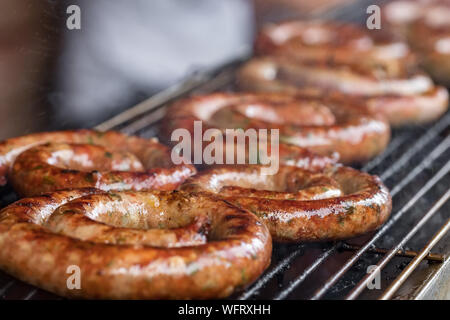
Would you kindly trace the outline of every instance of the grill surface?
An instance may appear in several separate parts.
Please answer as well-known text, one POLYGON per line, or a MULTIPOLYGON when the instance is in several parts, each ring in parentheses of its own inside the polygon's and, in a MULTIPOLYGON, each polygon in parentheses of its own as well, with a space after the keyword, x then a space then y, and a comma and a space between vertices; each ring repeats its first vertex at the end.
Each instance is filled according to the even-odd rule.
MULTIPOLYGON (((290 245, 275 245, 271 265, 264 275, 245 291, 234 295, 234 299, 329 299, 358 298, 362 299, 387 298, 407 299, 416 298, 450 298, 450 261, 448 257, 450 250, 450 236, 448 232, 450 225, 449 187, 450 183, 450 112, 431 125, 398 129, 393 130, 391 142, 385 152, 359 169, 378 175, 390 189, 393 199, 393 209, 390 219, 381 229, 370 234, 343 242, 290 245), (367 289, 366 283, 372 280, 367 272, 368 266, 380 265, 381 289, 367 289), (400 250, 411 250, 422 254, 414 259, 395 254, 400 250), (437 256, 426 256, 431 248, 437 256)), ((183 95, 232 89, 234 72, 245 57, 218 69, 195 74, 183 82, 158 94, 97 127, 102 130, 119 129, 127 133, 149 137, 157 135, 157 125, 164 113, 166 104, 183 95)), ((0 272, 0 299, 54 299, 58 297, 23 283, 5 274, 0 272)), ((9 188, 0 191, 0 208, 17 199, 9 188)), ((348 20, 354 19, 347 15, 348 20)))

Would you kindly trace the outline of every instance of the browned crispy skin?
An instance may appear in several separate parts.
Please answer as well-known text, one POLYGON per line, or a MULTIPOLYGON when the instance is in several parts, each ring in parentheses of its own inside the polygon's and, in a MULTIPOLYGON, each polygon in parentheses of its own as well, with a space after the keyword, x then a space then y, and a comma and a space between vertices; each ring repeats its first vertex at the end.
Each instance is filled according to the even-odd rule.
POLYGON ((104 190, 143 190, 148 189, 173 190, 189 176, 196 172, 192 165, 174 165, 171 160, 169 149, 155 140, 149 140, 112 131, 106 132, 99 132, 91 130, 76 130, 33 134, 4 141, 0 143, 0 185, 5 185, 7 177, 19 194, 27 196, 68 188, 94 187, 104 190))
POLYGON ((274 240, 281 242, 292 242, 319 241, 350 238, 373 230, 381 226, 387 219, 391 211, 391 198, 387 189, 377 177, 343 166, 327 169, 322 174, 322 180, 318 173, 314 173, 298 168, 287 166, 282 166, 277 174, 272 176, 262 176, 260 172, 261 166, 238 166, 233 168, 218 167, 201 172, 195 176, 190 178, 181 186, 182 190, 193 192, 210 192, 235 205, 253 212, 267 224, 274 240))
POLYGON ((252 59, 242 67, 238 74, 238 83, 241 89, 249 91, 272 91, 297 92, 313 88, 318 96, 326 95, 331 91, 338 91, 350 96, 359 97, 372 111, 385 115, 391 124, 397 126, 413 123, 425 123, 440 117, 448 109, 448 93, 446 89, 434 85, 429 77, 417 70, 417 60, 406 45, 383 34, 369 34, 354 26, 329 22, 316 22, 294 21, 269 26, 261 31, 256 41, 256 53, 262 56, 252 59))
MULTIPOLYGON (((217 128, 222 130, 230 128, 255 129, 279 129, 280 139, 280 154, 285 155, 289 158, 288 154, 295 150, 283 144, 311 149, 309 150, 323 156, 328 156, 334 152, 338 153, 342 162, 346 163, 363 162, 382 152, 388 143, 390 136, 390 129, 388 123, 382 116, 374 115, 361 106, 357 105, 358 101, 352 101, 343 97, 329 97, 322 99, 305 95, 293 95, 277 93, 254 94, 242 93, 216 93, 208 95, 192 97, 180 100, 170 107, 165 118, 162 122, 161 133, 168 141, 172 132, 178 128, 186 128, 193 137, 194 127, 194 121, 202 120, 203 131, 209 128, 217 128), (259 105, 276 113, 285 105, 289 105, 289 114, 284 118, 298 119, 305 114, 301 109, 306 109, 310 112, 315 112, 311 106, 319 106, 326 110, 327 114, 332 114, 332 122, 323 124, 319 122, 331 120, 322 116, 317 117, 318 124, 299 125, 298 123, 280 122, 274 122, 247 116, 235 108, 241 106, 245 107, 259 105)), ((282 155, 280 163, 290 165, 294 164, 284 162, 282 155)))
POLYGON ((0 268, 20 279, 65 297, 113 299, 181 299, 216 298, 225 297, 254 281, 270 263, 271 251, 271 237, 267 228, 255 215, 232 206, 220 200, 201 195, 192 195, 175 191, 126 192, 106 193, 93 188, 56 192, 20 200, 0 211, 0 268), (81 271, 81 290, 68 290, 66 283, 68 278, 67 267, 77 265, 81 271), (201 227, 193 227, 192 221, 200 223, 201 227), (195 232, 199 237, 193 239, 195 232))

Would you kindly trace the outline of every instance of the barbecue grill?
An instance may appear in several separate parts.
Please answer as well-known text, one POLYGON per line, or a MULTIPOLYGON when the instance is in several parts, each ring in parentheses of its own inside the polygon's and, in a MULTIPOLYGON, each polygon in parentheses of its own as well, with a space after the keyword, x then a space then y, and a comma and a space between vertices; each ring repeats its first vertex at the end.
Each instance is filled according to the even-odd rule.
MULTIPOLYGON (((386 151, 358 169, 378 175, 390 190, 393 198, 393 210, 390 218, 379 230, 363 236, 345 241, 291 245, 275 244, 271 264, 264 274, 246 290, 233 295, 231 299, 450 299, 450 212, 450 112, 428 126, 416 126, 393 130, 391 141, 386 151)), ((164 115, 167 104, 183 96, 233 89, 236 69, 250 56, 248 50, 233 61, 216 69, 197 72, 179 83, 155 95, 138 105, 97 126, 99 130, 115 129, 126 133, 149 137, 157 136, 159 122, 164 115)), ((56 296, 24 283, 0 272, 0 299, 59 299, 56 296)), ((14 201, 18 198, 11 189, 0 190, 0 208, 14 201)), ((348 20, 357 20, 354 9, 324 14, 328 18, 344 18, 348 20)))

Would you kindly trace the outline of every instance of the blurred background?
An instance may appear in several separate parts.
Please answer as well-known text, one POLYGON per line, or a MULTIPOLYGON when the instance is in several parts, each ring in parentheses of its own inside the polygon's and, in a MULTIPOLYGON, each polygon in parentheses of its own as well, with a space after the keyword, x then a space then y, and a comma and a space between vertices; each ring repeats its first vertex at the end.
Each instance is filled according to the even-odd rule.
POLYGON ((92 127, 199 69, 218 65, 251 48, 255 31, 265 23, 314 15, 352 0, 224 0, 220 1, 202 0, 81 0, 77 1, 45 0, 0 0, 0 140, 37 131, 86 127, 92 127), (80 9, 80 29, 68 30, 67 19, 74 13, 66 13, 69 5, 77 5, 80 9))

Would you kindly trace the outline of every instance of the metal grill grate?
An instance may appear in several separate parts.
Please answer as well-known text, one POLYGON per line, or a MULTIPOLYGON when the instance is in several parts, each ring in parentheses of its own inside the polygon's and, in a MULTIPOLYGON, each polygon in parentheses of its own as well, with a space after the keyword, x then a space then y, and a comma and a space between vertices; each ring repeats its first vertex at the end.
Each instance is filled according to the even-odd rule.
MULTIPOLYGON (((391 143, 384 153, 370 161, 360 169, 380 176, 391 190, 394 206, 390 219, 381 229, 371 234, 344 242, 292 245, 275 245, 271 265, 264 275, 245 291, 232 297, 240 299, 350 298, 389 298, 393 296, 399 298, 429 297, 439 278, 449 272, 450 262, 446 256, 450 251, 448 231, 450 227, 449 215, 450 155, 450 112, 430 126, 394 129, 391 143), (381 267, 381 290, 367 290, 367 284, 375 273, 367 274, 366 269, 371 265, 381 267), (409 248, 420 251, 418 255, 414 253, 398 253, 409 248), (426 276, 427 281, 417 280, 412 276, 416 274, 426 276), (427 255, 433 247, 436 253, 433 257, 427 255), (385 251, 373 248, 387 248, 385 251), (408 285, 415 288, 409 291, 408 285), (420 263, 424 259, 429 261, 420 263)), ((194 75, 186 81, 155 96, 109 121, 99 125, 98 129, 119 129, 128 133, 148 137, 156 135, 158 122, 164 114, 167 103, 183 95, 231 89, 233 85, 234 73, 242 59, 218 70, 194 75)), ((43 299, 56 297, 0 273, 0 297, 6 299, 43 299)), ((15 194, 10 190, 3 190, 0 200, 2 206, 15 200, 15 194)))
MULTIPOLYGON (((272 264, 264 274, 248 289, 231 297, 237 299, 350 299, 361 298, 365 299, 390 298, 404 299, 417 298, 445 298, 449 298, 450 293, 450 236, 448 232, 450 225, 449 187, 450 183, 450 112, 429 126, 413 127, 393 130, 392 140, 385 152, 372 160, 360 169, 380 176, 386 185, 390 188, 393 199, 393 211, 387 223, 376 232, 343 242, 290 245, 274 245, 272 264), (366 273, 368 266, 378 266, 381 270, 381 289, 368 290, 367 285, 375 274, 366 273), (430 255, 430 249, 435 253, 430 255)), ((235 70, 249 55, 245 52, 241 58, 216 70, 200 72, 96 127, 100 130, 117 129, 127 133, 149 137, 157 135, 157 126, 164 114, 166 104, 184 95, 232 89, 235 70)), ((0 299, 54 299, 58 297, 12 278, 0 272, 0 299)), ((330 13, 325 17, 357 21, 354 9, 330 13)), ((16 195, 9 189, 0 190, 0 208, 16 200, 16 195)), ((361 9, 367 1, 360 1, 361 9)))

